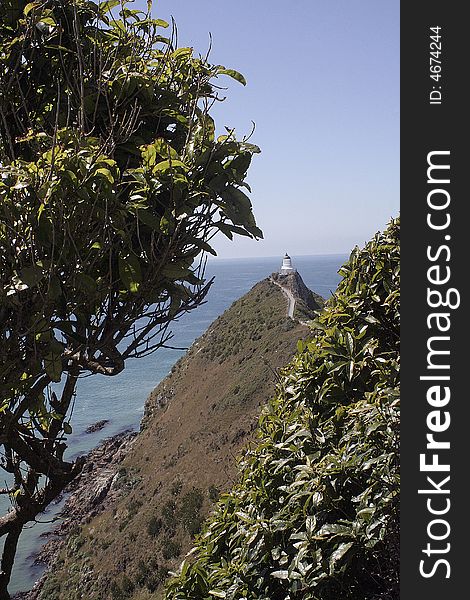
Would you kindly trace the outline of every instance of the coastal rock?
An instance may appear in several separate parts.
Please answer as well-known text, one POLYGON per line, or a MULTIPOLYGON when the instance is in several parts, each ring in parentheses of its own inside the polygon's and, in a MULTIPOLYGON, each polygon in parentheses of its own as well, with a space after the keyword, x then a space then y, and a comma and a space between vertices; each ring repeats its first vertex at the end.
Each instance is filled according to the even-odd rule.
POLYGON ((130 450, 137 434, 136 432, 126 431, 104 441, 97 447, 88 453, 81 473, 66 489, 64 494, 68 495, 61 513, 62 522, 48 534, 49 540, 41 549, 35 559, 35 563, 42 563, 47 565, 45 573, 30 592, 15 595, 12 600, 36 600, 39 596, 50 567, 56 559, 63 546, 67 543, 70 535, 77 527, 88 522, 102 511, 125 492, 125 486, 120 484, 120 476, 119 465, 130 450))
POLYGON ((109 419, 102 419, 104 420, 100 420, 89 426, 85 429, 85 433, 88 434, 96 432, 102 430, 105 426, 109 424, 109 419))

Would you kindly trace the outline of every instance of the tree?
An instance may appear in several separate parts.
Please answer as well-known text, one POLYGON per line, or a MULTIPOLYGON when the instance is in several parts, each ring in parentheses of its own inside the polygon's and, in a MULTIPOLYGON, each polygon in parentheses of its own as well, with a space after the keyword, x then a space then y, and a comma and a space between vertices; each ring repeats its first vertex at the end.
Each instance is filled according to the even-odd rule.
POLYGON ((214 122, 209 113, 212 105, 220 99, 215 79, 225 74, 245 83, 241 74, 194 55, 191 48, 176 48, 174 27, 169 39, 161 34, 168 24, 145 13, 129 8, 127 0, 96 3, 85 0, 7 0, 0 5, 0 426, 1 464, 13 483, 0 491, 11 498, 11 509, 0 518, 0 537, 5 537, 0 576, 0 599, 8 598, 8 587, 18 539, 24 525, 35 519, 81 470, 81 461, 67 462, 64 457, 78 378, 86 374, 116 375, 124 369, 127 360, 147 355, 168 342, 170 322, 201 304, 211 284, 204 281, 205 253, 215 254, 209 242, 219 230, 231 239, 234 233, 260 239, 248 196, 242 190, 251 158, 259 149, 245 139, 238 142, 232 129, 216 139, 214 122))

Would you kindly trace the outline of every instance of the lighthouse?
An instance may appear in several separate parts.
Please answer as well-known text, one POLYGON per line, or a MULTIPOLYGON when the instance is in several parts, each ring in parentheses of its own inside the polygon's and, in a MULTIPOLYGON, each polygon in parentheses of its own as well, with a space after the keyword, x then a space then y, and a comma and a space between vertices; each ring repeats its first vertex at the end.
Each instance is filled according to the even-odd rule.
POLYGON ((296 272, 297 271, 293 268, 292 263, 290 256, 286 253, 283 259, 282 265, 279 272, 281 275, 285 275, 296 272))

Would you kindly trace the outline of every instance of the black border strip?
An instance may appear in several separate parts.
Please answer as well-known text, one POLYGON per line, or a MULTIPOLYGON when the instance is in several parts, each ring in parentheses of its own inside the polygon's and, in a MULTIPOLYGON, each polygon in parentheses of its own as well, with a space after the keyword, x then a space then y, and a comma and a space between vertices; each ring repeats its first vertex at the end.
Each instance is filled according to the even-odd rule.
POLYGON ((470 228, 467 221, 469 193, 465 188, 467 173, 470 105, 464 91, 469 71, 469 29, 464 17, 465 3, 429 1, 401 3, 401 207, 402 229, 402 407, 401 578, 401 599, 451 600, 465 595, 470 526, 467 496, 470 478, 468 462, 470 434, 469 406, 470 400, 466 378, 470 373, 470 327, 468 321, 468 296, 470 228))

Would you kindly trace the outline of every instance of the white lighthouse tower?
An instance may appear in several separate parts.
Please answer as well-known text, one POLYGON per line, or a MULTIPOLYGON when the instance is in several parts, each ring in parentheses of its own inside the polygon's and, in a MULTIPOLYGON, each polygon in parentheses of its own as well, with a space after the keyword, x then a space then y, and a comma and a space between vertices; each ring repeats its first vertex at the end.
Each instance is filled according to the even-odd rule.
POLYGON ((292 267, 292 262, 290 256, 286 253, 283 259, 282 265, 279 272, 281 275, 285 275, 296 272, 296 269, 292 267))

